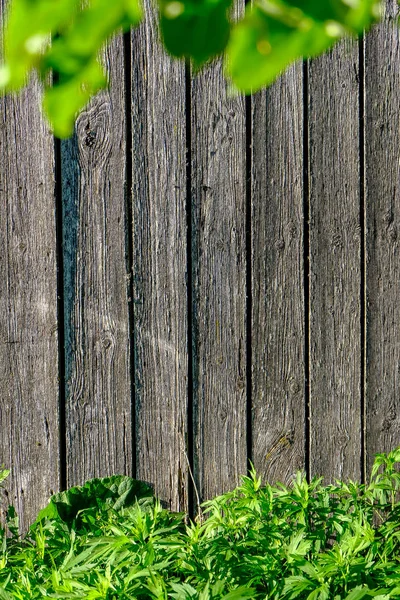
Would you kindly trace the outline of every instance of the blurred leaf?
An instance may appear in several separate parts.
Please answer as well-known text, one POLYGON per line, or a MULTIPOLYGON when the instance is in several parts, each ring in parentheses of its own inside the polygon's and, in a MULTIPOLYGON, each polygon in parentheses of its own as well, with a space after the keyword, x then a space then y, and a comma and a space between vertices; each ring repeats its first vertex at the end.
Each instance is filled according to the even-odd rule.
POLYGON ((47 87, 43 100, 43 105, 45 112, 53 126, 54 133, 57 137, 62 138, 68 137, 72 133, 76 116, 81 109, 86 105, 90 98, 106 85, 106 78, 101 67, 96 60, 88 65, 74 78, 61 78, 55 87, 47 87))
POLYGON ((283 0, 260 0, 253 5, 248 5, 244 19, 233 28, 227 52, 227 72, 239 90, 249 93, 270 84, 293 62, 301 57, 306 58, 315 56, 327 50, 345 35, 356 35, 378 18, 380 3, 376 0, 332 0, 328 3, 317 0, 296 0, 284 2, 283 0))
POLYGON ((254 598, 254 589, 246 587, 247 586, 240 586, 240 587, 228 593, 228 594, 223 596, 221 600, 240 600, 250 598, 254 598))
POLYGON ((44 58, 42 68, 46 70, 51 68, 61 75, 74 77, 82 71, 97 55, 103 45, 120 26, 126 28, 139 22, 141 15, 141 11, 137 2, 127 2, 123 0, 109 2, 109 0, 92 0, 88 7, 80 11, 69 28, 61 35, 56 38, 44 58), (129 12, 125 6, 129 4, 129 12))
MULTIPOLYGON (((167 49, 173 56, 191 59, 195 69, 227 50, 227 73, 239 90, 251 92, 271 83, 294 61, 302 57, 312 57, 325 51, 345 35, 357 35, 380 17, 381 0, 256 0, 253 4, 249 2, 244 17, 233 29, 229 17, 232 0, 158 0, 161 36, 167 49)), ((0 66, 0 89, 13 92, 26 84, 31 71, 36 69, 44 85, 44 106, 56 134, 64 138, 72 133, 76 114, 98 90, 106 85, 106 78, 97 62, 102 45, 117 32, 138 24, 142 15, 140 0, 89 0, 82 6, 81 0, 10 0, 5 36, 5 64, 0 66)))
POLYGON ((62 29, 75 15, 79 4, 78 0, 13 0, 10 5, 5 36, 5 58, 9 76, 6 82, 8 89, 17 90, 25 84, 29 71, 33 68, 38 67, 43 53, 50 42, 50 34, 62 29))
POLYGON ((0 483, 1 483, 9 476, 10 472, 10 470, 4 468, 4 464, 0 466, 0 483))
POLYGON ((160 0, 160 26, 162 38, 168 52, 177 57, 184 57, 192 59, 195 67, 199 67, 210 59, 223 52, 229 39, 230 27, 228 16, 228 10, 231 4, 231 0, 160 0))
POLYGON ((138 0, 91 0, 83 9, 79 0, 12 0, 5 33, 5 63, 0 69, 0 86, 7 91, 14 91, 26 84, 30 70, 36 69, 45 85, 44 102, 45 110, 53 126, 55 134, 62 138, 72 134, 75 117, 77 113, 97 91, 106 85, 106 77, 97 61, 102 46, 120 29, 127 30, 131 26, 137 25, 142 15, 141 7, 138 0), (48 86, 53 73, 53 88, 48 86))

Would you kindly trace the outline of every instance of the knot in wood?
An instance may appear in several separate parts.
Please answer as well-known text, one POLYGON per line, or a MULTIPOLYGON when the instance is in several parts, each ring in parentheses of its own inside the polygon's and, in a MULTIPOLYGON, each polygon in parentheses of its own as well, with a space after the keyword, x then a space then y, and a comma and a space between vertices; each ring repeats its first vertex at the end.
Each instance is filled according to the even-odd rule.
POLYGON ((106 332, 102 334, 101 339, 101 343, 104 349, 105 348, 107 350, 111 347, 113 346, 113 339, 111 335, 108 333, 106 332))
POLYGON ((245 378, 241 376, 239 377, 238 377, 236 385, 237 389, 237 390, 242 391, 245 387, 246 385, 245 378))
POLYGON ((290 223, 287 229, 287 233, 290 239, 292 239, 296 237, 297 235, 297 228, 295 223, 291 222, 290 223))
POLYGON ((385 418, 382 423, 382 432, 386 432, 390 430, 392 426, 392 422, 393 423, 390 417, 386 418, 385 418))
POLYGON ((299 382, 295 380, 292 380, 289 385, 289 389, 292 394, 297 394, 300 392, 301 388, 299 382))
POLYGON ((84 143, 88 148, 92 148, 95 143, 97 134, 95 130, 88 129, 88 125, 86 128, 86 132, 87 131, 84 143))
POLYGON ((336 248, 339 250, 343 249, 343 243, 342 236, 340 232, 335 232, 332 237, 332 244, 334 249, 336 248))

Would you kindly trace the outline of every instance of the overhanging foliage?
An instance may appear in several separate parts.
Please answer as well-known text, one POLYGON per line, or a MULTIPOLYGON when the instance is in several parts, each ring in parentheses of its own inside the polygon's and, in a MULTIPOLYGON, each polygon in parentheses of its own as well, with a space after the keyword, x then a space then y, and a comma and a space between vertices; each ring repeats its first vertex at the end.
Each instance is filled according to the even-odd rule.
MULTIPOLYGON (((232 21, 232 0, 158 0, 158 11, 160 35, 168 52, 175 57, 190 59, 194 68, 198 69, 224 52, 226 74, 238 91, 249 93, 272 83, 287 66, 299 58, 312 57, 324 52, 344 36, 360 34, 380 17, 381 0, 258 0, 248 4, 239 22, 232 21)), ((79 0, 11 0, 5 34, 5 61, 0 70, 0 86, 5 92, 19 90, 26 82, 32 70, 36 69, 44 85, 44 107, 56 134, 62 138, 72 134, 76 114, 96 92, 106 85, 106 77, 97 59, 101 47, 118 31, 138 26, 144 14, 139 0, 91 0, 83 5, 79 0)))

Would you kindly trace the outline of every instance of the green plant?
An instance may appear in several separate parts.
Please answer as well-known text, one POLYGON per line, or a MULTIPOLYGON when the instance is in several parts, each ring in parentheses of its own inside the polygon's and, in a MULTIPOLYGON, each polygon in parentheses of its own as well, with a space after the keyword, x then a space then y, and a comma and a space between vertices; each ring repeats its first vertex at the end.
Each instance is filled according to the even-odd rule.
POLYGON ((377 455, 368 484, 342 481, 324 487, 321 477, 308 482, 300 472, 290 485, 263 486, 253 468, 237 489, 207 502, 203 506, 207 518, 190 521, 183 515, 164 510, 146 485, 123 476, 91 481, 82 486, 54 496, 22 540, 14 528, 3 530, 0 558, 0 599, 55 598, 110 599, 240 600, 246 598, 260 599, 357 600, 368 598, 387 600, 400 597, 400 504, 397 497, 400 479, 396 466, 400 461, 400 448, 390 453, 377 455))
MULTIPOLYGON (((175 57, 190 59, 194 68, 198 69, 212 59, 224 53, 226 57, 225 72, 236 88, 247 93, 269 84, 291 63, 301 57, 310 57, 323 53, 344 36, 358 36, 380 17, 382 0, 254 0, 248 4, 237 24, 232 17, 233 0, 158 0, 157 7, 160 34, 167 51, 175 57)), ((141 0, 91 0, 83 3, 78 0, 10 0, 10 4, 5 35, 5 63, 0 70, 0 87, 5 91, 19 90, 25 83, 32 69, 36 69, 45 86, 44 107, 57 135, 63 137, 71 135, 77 111, 85 105, 89 98, 106 84, 106 77, 97 60, 99 51, 103 45, 115 32, 137 26, 142 17, 141 0)))

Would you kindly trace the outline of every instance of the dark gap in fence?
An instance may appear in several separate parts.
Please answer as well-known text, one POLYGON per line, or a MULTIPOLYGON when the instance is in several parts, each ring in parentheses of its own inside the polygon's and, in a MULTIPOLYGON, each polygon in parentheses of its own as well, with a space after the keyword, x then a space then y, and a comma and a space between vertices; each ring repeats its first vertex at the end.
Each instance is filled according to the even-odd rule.
POLYGON ((310 309, 310 288, 309 284, 310 270, 310 237, 309 220, 310 216, 309 201, 309 127, 308 94, 309 81, 308 70, 308 61, 304 61, 303 64, 303 214, 304 222, 303 245, 304 295, 304 332, 305 336, 304 351, 304 376, 305 428, 305 470, 308 481, 310 477, 310 387, 310 317, 309 313, 310 309))
POLYGON ((247 421, 246 425, 247 433, 247 453, 248 469, 253 459, 252 413, 252 96, 245 96, 245 121, 246 143, 246 249, 246 385, 247 421))
POLYGON ((190 518, 194 518, 195 507, 194 494, 194 488, 195 482, 192 480, 194 471, 194 408, 193 404, 194 400, 193 349, 193 305, 192 286, 193 282, 192 237, 192 161, 191 110, 191 74, 190 63, 186 61, 185 68, 185 90, 186 126, 186 209, 187 231, 186 247, 187 257, 187 341, 188 357, 187 366, 188 372, 187 395, 187 432, 186 449, 190 474, 188 481, 188 513, 190 518))
MULTIPOLYGON (((248 471, 250 468, 250 463, 253 462, 253 437, 252 408, 253 408, 252 395, 253 391, 252 386, 253 382, 252 375, 252 361, 253 357, 252 348, 252 302, 253 298, 252 293, 252 191, 252 110, 253 100, 252 95, 245 96, 245 126, 246 146, 245 150, 246 170, 246 180, 245 197, 246 213, 245 217, 246 237, 245 243, 246 255, 246 423, 247 465, 248 471)), ((244 5, 249 4, 250 0, 245 0, 244 5)))
POLYGON ((365 106, 364 91, 365 75, 364 62, 365 58, 364 53, 364 37, 359 38, 359 134, 360 178, 360 288, 360 313, 361 361, 360 394, 361 401, 360 412, 360 462, 361 482, 365 484, 366 472, 365 440, 366 406, 365 392, 366 390, 366 272, 365 223, 365 139, 364 131, 365 123, 365 106))
POLYGON ((59 439, 60 491, 65 490, 67 486, 66 451, 66 374, 65 338, 64 279, 63 233, 63 214, 61 148, 61 140, 55 137, 54 142, 55 172, 55 206, 56 228, 56 253, 57 275, 57 313, 58 335, 58 370, 59 392, 59 439))
POLYGON ((130 372, 131 406, 132 472, 132 476, 136 477, 137 470, 136 459, 136 406, 135 373, 135 361, 134 357, 135 347, 134 309, 133 262, 133 217, 132 194, 133 169, 132 148, 132 118, 131 111, 132 101, 131 58, 132 54, 131 31, 125 33, 123 38, 124 48, 125 99, 126 157, 125 205, 125 234, 126 238, 125 243, 126 252, 125 256, 127 275, 128 313, 129 329, 130 351, 130 372))

